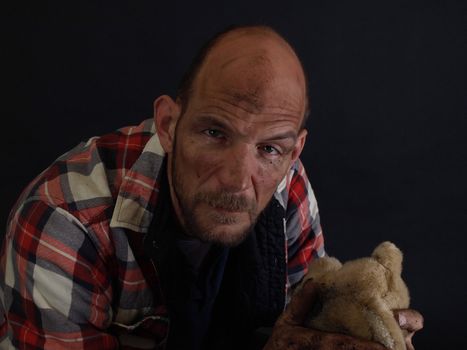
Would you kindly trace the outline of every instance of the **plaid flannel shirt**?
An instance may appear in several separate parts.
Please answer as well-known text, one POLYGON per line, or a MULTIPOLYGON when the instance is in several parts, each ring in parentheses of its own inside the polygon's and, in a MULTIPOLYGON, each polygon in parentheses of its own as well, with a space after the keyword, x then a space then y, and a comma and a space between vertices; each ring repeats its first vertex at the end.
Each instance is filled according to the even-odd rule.
MULTIPOLYGON (((0 348, 41 349, 112 349, 163 348, 168 331, 168 315, 154 265, 143 254, 142 239, 150 225, 158 195, 157 177, 164 155, 152 120, 146 120, 138 126, 124 128, 101 137, 94 137, 60 157, 26 188, 11 212, 0 257, 0 348)), ((287 260, 287 290, 300 281, 313 257, 325 255, 316 201, 301 162, 297 161, 280 184, 274 196, 286 210, 284 221, 284 236, 287 260)))

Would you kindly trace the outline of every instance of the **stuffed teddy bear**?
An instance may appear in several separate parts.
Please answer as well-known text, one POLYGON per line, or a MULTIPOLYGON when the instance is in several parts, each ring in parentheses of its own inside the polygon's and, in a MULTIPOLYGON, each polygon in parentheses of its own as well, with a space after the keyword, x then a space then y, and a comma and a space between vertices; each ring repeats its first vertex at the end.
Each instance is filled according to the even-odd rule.
POLYGON ((315 260, 310 263, 308 272, 303 281, 311 279, 318 284, 320 292, 320 305, 311 310, 308 326, 318 330, 342 333, 378 342, 393 350, 406 350, 404 334, 394 316, 392 309, 403 309, 409 307, 409 292, 401 277, 402 265, 402 253, 392 242, 383 242, 375 248, 371 256, 349 261, 343 264, 333 257, 325 257, 315 260))

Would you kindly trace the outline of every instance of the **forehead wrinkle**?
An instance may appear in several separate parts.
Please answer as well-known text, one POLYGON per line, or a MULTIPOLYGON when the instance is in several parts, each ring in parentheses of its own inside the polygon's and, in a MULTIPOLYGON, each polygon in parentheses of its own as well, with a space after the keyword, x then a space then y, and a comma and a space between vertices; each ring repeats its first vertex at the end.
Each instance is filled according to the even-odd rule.
MULTIPOLYGON (((248 108, 251 104, 242 103, 233 98, 236 93, 241 94, 241 92, 233 91, 227 90, 229 91, 222 91, 219 96, 213 96, 216 100, 220 101, 232 106, 235 109, 239 109, 244 112, 250 114, 260 114, 283 115, 288 115, 290 112, 290 116, 301 115, 301 110, 297 110, 293 108, 289 108, 288 104, 291 104, 287 101, 281 101, 284 103, 277 103, 277 106, 264 106, 264 105, 260 108, 248 108)), ((220 108, 227 112, 229 112, 229 110, 220 106, 216 104, 209 107, 220 108)))
POLYGON ((263 108, 264 104, 262 100, 273 80, 275 75, 275 69, 268 54, 264 49, 259 52, 249 56, 238 56, 231 59, 221 65, 219 69, 219 77, 225 76, 228 81, 230 76, 234 75, 235 78, 242 77, 238 83, 239 87, 225 87, 223 90, 224 93, 231 96, 234 102, 238 104, 244 102, 252 106, 253 110, 259 111, 263 108))
POLYGON ((272 69, 273 67, 272 61, 269 56, 271 55, 267 50, 263 49, 258 49, 256 53, 248 55, 243 54, 235 56, 227 60, 219 66, 220 70, 228 68, 229 66, 238 62, 239 64, 243 63, 240 61, 244 61, 248 68, 249 67, 255 68, 259 67, 262 69, 272 69))
MULTIPOLYGON (((241 105, 237 105, 233 104, 229 99, 219 99, 228 104, 232 105, 234 110, 240 110, 246 114, 249 118, 251 123, 271 123, 276 122, 289 121, 297 118, 298 112, 291 109, 287 111, 287 109, 281 106, 273 107, 268 107, 267 109, 260 112, 254 112, 248 109, 241 105), (254 116, 259 114, 266 115, 270 115, 272 116, 271 120, 263 121, 265 120, 255 120, 254 116), (277 117, 281 117, 282 119, 277 120, 277 117), (278 111, 274 111, 277 109, 278 111)), ((240 117, 237 113, 225 107, 220 104, 214 104, 212 105, 207 105, 199 109, 198 112, 203 112, 203 110, 219 110, 226 114, 226 118, 232 117, 246 122, 245 118, 240 117)))
MULTIPOLYGON (((226 89, 225 94, 230 96, 233 101, 235 105, 237 105, 241 108, 241 106, 245 104, 251 107, 252 112, 259 112, 263 109, 263 105, 260 100, 258 89, 251 91, 246 91, 234 90, 226 89)), ((247 110, 246 106, 242 109, 247 110)))
POLYGON ((268 54, 266 50, 259 50, 259 52, 258 53, 253 55, 254 56, 246 56, 245 54, 237 55, 233 57, 228 59, 218 67, 222 70, 227 68, 231 65, 236 63, 239 61, 244 60, 248 60, 248 62, 251 66, 269 64, 267 65, 271 65, 271 61, 268 56, 268 54))

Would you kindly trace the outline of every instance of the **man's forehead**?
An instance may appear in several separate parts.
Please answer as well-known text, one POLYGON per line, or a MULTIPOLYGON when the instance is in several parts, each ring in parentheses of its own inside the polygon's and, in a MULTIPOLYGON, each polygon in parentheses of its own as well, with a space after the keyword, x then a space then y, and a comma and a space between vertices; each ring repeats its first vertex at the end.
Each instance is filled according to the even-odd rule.
POLYGON ((244 102, 249 105, 255 110, 260 111, 263 107, 263 97, 273 82, 274 78, 274 67, 266 53, 259 52, 251 56, 247 57, 243 55, 237 55, 219 67, 216 73, 218 80, 210 80, 213 84, 218 83, 218 87, 225 95, 230 97, 237 104, 244 102))
POLYGON ((200 94, 209 91, 223 92, 227 96, 237 102, 245 102, 255 109, 262 109, 264 101, 271 101, 271 96, 276 99, 278 104, 290 103, 297 105, 301 111, 305 96, 305 85, 303 73, 298 59, 290 48, 284 44, 283 40, 276 36, 253 33, 246 35, 230 35, 219 42, 206 58, 194 84, 194 92, 200 94), (283 97, 285 101, 280 101, 283 97))

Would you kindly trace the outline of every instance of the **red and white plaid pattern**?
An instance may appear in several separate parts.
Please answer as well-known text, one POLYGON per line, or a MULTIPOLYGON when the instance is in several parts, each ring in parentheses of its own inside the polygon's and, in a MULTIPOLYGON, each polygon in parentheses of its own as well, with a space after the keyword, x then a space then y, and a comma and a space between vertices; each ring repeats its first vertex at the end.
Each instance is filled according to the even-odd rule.
MULTIPOLYGON (((168 328, 168 316, 155 268, 143 255, 142 239, 149 227, 158 197, 158 185, 156 181, 164 155, 152 121, 146 120, 138 126, 124 128, 105 136, 92 138, 76 147, 59 158, 27 187, 11 212, 4 243, 0 255, 0 348, 41 349, 113 349, 164 348, 168 328)), ((311 259, 324 255, 323 242, 315 199, 301 163, 297 161, 274 195, 287 210, 283 228, 288 259, 288 289, 302 278, 311 259)))

